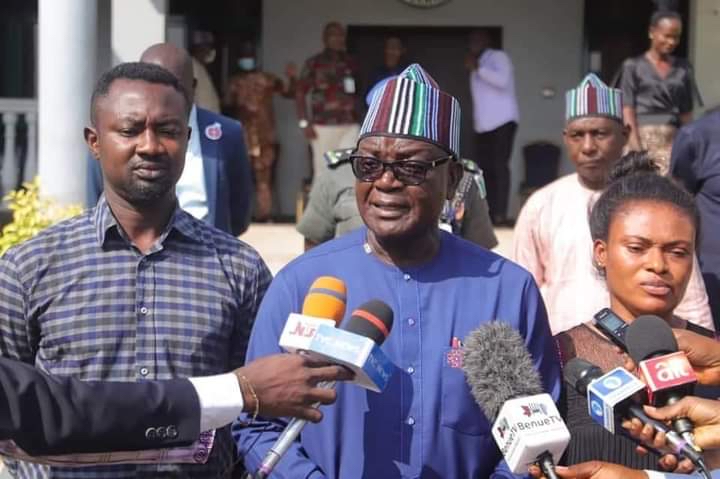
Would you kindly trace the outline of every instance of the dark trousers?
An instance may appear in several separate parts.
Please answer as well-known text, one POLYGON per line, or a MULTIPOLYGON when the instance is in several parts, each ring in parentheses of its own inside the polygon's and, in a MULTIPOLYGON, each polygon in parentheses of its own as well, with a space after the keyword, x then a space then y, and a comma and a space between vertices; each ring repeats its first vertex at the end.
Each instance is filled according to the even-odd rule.
POLYGON ((483 171, 486 186, 488 203, 491 217, 494 222, 506 220, 510 188, 510 176, 509 161, 511 157, 514 140, 517 128, 517 122, 508 122, 493 130, 481 133, 476 133, 476 156, 474 160, 483 171))

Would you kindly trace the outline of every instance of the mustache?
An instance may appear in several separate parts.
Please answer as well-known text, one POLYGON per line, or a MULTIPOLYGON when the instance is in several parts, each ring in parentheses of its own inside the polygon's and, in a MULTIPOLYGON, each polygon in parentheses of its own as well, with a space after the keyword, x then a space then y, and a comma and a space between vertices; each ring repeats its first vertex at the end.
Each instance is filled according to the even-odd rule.
POLYGON ((164 155, 151 155, 153 156, 146 155, 140 156, 136 156, 131 159, 129 163, 130 168, 135 169, 158 169, 167 168, 170 161, 169 155, 162 154, 164 155))

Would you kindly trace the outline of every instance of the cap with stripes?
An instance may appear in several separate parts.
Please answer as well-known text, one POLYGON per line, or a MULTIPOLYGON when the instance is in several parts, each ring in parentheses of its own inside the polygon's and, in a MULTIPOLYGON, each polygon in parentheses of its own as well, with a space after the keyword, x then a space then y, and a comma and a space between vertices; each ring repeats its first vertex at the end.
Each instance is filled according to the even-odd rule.
POLYGON ((460 158, 459 149, 460 121, 461 112, 458 100, 452 96, 440 90, 435 80, 418 64, 412 64, 399 75, 388 80, 384 84, 373 91, 370 100, 369 109, 362 126, 359 139, 371 136, 397 136, 429 142, 460 158))
POLYGON ((566 121, 570 121, 576 118, 590 116, 602 116, 623 121, 622 105, 622 90, 609 87, 604 83, 594 74, 590 72, 576 88, 566 92, 566 121))

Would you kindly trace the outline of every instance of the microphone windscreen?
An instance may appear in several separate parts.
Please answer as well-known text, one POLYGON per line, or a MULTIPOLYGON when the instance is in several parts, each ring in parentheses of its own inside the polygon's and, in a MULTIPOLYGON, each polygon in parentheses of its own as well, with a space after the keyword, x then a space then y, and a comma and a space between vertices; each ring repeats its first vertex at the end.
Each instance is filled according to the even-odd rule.
POLYGON ((597 366, 581 358, 574 358, 567 362, 563 370, 563 375, 565 382, 577 391, 580 395, 585 396, 587 393, 587 388, 590 382, 603 376, 603 371, 597 366))
POLYGON ((343 319, 346 307, 346 287, 344 282, 337 278, 329 276, 323 276, 318 278, 313 282, 303 303, 302 314, 308 316, 318 318, 331 319, 335 321, 336 325, 343 319))
POLYGON ((381 345, 389 335, 393 325, 394 315, 392 310, 385 302, 378 300, 372 300, 365 303, 352 312, 351 317, 342 324, 342 329, 363 336, 371 338, 376 344, 381 345))
POLYGON ((678 351, 678 345, 671 328, 663 319, 653 315, 642 315, 631 322, 626 331, 625 339, 628 351, 628 353, 634 361, 638 363, 649 358, 678 351))
POLYGON ((531 357, 526 348, 522 337, 507 324, 500 322, 491 322, 481 326, 469 334, 464 343, 463 369, 465 373, 467 382, 477 403, 483 411, 490 422, 494 422, 503 404, 513 398, 536 395, 544 392, 538 373, 535 371, 531 357))

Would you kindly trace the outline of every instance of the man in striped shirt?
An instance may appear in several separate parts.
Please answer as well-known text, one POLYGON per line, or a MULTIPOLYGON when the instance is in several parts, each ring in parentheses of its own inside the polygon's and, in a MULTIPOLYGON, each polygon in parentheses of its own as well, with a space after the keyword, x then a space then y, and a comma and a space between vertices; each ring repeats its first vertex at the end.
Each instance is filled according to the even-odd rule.
MULTIPOLYGON (((257 252, 237 239, 194 218, 178 207, 174 186, 182 173, 189 134, 188 123, 189 97, 172 74, 153 64, 128 63, 119 65, 102 76, 92 96, 91 127, 84 129, 87 143, 102 165, 105 192, 95 209, 43 231, 37 237, 7 252, 0 262, 0 354, 40 366, 51 374, 93 380, 129 382, 217 374, 242 366, 252 321, 272 276, 257 252)), ((69 469, 14 463, 9 467, 19 477, 95 478, 230 477, 235 455, 227 427, 217 430, 210 458, 205 465, 129 465, 69 469)))

